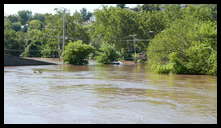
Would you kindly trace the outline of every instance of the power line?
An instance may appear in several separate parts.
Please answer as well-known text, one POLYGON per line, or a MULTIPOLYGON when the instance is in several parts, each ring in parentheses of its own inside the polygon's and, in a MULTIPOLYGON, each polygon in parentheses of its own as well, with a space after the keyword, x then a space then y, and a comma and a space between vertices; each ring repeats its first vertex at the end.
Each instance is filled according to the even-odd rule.
MULTIPOLYGON (((4 51, 23 51, 25 50, 21 50, 9 49, 4 49, 4 51)), ((41 50, 32 50, 31 48, 31 51, 43 51, 41 50)), ((60 51, 58 50, 52 49, 51 51, 60 51)))
POLYGON ((135 60, 136 58, 136 50, 135 46, 136 34, 132 34, 134 35, 128 35, 131 36, 133 39, 133 43, 135 55, 135 60))
MULTIPOLYGON (((65 14, 65 10, 64 8, 63 17, 63 43, 62 52, 64 52, 65 38, 65 17, 64 12, 65 14)), ((64 65, 64 62, 63 63, 64 65)))
MULTIPOLYGON (((152 39, 150 39, 135 39, 137 41, 148 41, 152 39)), ((134 41, 134 38, 133 40, 120 40, 123 41, 134 41)))
MULTIPOLYGON (((146 51, 157 52, 170 51, 171 52, 176 51, 174 50, 148 50, 146 51)), ((21 50, 9 49, 3 49, 6 51, 23 51, 25 50, 21 50)), ((41 50, 30 50, 33 51, 43 51, 41 50)), ((51 51, 60 51, 58 50, 52 49, 54 50, 51 51)), ((177 49, 175 50, 177 51, 181 51, 177 49)))

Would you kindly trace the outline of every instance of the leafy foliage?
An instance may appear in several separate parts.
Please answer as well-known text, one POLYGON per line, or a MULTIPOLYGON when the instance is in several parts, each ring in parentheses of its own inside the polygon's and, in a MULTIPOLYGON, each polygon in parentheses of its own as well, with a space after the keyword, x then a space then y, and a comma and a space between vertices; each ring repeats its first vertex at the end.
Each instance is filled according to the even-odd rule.
POLYGON ((42 46, 41 48, 42 42, 41 37, 42 39, 42 34, 40 30, 34 29, 29 31, 28 30, 26 37, 24 38, 27 38, 26 43, 25 42, 26 47, 23 53, 22 52, 22 56, 31 57, 41 57, 41 52, 42 46))
POLYGON ((85 44, 80 40, 79 40, 75 42, 69 42, 67 46, 65 46, 65 50, 63 54, 64 61, 70 64, 81 65, 87 64, 88 62, 88 58, 90 53, 92 53, 95 49, 90 45, 85 44))
POLYGON ((99 49, 98 56, 96 56, 97 63, 98 62, 104 64, 109 64, 114 61, 117 61, 119 59, 120 55, 120 53, 116 51, 115 45, 114 44, 104 43, 100 46, 102 47, 99 49))
POLYGON ((145 11, 156 11, 160 10, 160 5, 158 4, 145 4, 141 6, 141 9, 145 11))
POLYGON ((189 18, 176 20, 171 26, 160 33, 152 40, 148 48, 147 53, 149 60, 149 64, 154 71, 167 73, 172 72, 177 73, 200 74, 216 74, 216 70, 214 70, 216 66, 216 60, 215 62, 216 52, 216 39, 216 22, 207 21, 203 21, 199 18, 193 18, 187 17, 189 18), (154 50, 156 52, 150 52, 154 50), (157 64, 158 68, 155 67, 157 64))
POLYGON ((126 4, 117 4, 116 7, 124 9, 122 8, 126 8, 126 4))
POLYGON ((30 20, 32 16, 32 12, 27 10, 21 10, 23 11, 18 11, 18 17, 22 25, 24 25, 30 20))
POLYGON ((21 30, 21 26, 20 22, 15 22, 14 24, 13 22, 11 28, 16 31, 16 32, 21 30))
MULTIPOLYGON (((94 55, 98 62, 106 64, 119 59, 131 60, 141 62, 147 61, 152 70, 161 73, 167 73, 171 72, 175 73, 198 74, 211 74, 215 75, 217 72, 217 13, 217 4, 211 4, 145 4, 139 5, 134 8, 125 7, 125 4, 117 4, 117 7, 111 7, 103 6, 103 8, 96 10, 92 13, 83 8, 78 12, 71 14, 63 10, 55 9, 55 14, 36 14, 32 15, 32 12, 25 10, 19 11, 17 15, 4 16, 4 45, 5 53, 16 56, 22 55, 26 56, 53 57, 61 57, 63 46, 63 27, 65 30, 65 47, 72 43, 82 41, 78 46, 85 47, 82 45, 91 44, 98 52, 94 55), (65 20, 65 27, 63 24, 63 17, 65 20), (130 35, 136 35, 134 38, 130 35)), ((86 64, 87 60, 75 56, 69 62, 77 64, 86 64), (77 62, 76 58, 81 60, 77 62)))
POLYGON ((31 20, 29 23, 29 29, 38 29, 38 30, 42 29, 43 26, 42 25, 41 21, 37 20, 31 20))
POLYGON ((82 8, 80 11, 82 19, 84 20, 82 21, 87 21, 91 18, 92 14, 91 12, 88 12, 86 8, 82 8))

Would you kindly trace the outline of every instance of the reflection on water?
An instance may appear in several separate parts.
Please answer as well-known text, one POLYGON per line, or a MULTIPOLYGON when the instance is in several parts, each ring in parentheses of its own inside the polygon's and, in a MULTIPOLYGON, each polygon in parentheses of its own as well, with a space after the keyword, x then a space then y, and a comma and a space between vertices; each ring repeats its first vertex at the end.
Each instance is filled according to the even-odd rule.
POLYGON ((86 66, 56 65, 44 66, 30 66, 4 67, 4 122, 7 123, 217 123, 217 77, 204 75, 173 75, 157 74, 148 72, 144 65, 123 66, 115 65, 96 65, 93 64, 86 66))

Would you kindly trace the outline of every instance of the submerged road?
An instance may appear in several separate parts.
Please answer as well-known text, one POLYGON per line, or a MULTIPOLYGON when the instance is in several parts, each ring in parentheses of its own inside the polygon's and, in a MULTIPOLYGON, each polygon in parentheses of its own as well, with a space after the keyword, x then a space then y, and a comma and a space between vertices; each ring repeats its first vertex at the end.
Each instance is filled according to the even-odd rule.
POLYGON ((53 65, 57 64, 53 62, 43 61, 39 59, 27 58, 18 57, 9 55, 4 55, 4 66, 20 66, 35 65, 53 65))

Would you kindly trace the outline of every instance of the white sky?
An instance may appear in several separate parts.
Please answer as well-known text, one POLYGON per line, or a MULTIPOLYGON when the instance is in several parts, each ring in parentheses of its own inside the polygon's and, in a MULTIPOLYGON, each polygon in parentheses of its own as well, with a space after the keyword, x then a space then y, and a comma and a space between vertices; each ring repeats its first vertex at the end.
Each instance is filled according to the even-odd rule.
MULTIPOLYGON (((69 9, 71 14, 76 10, 78 11, 83 8, 86 8, 88 11, 93 12, 94 10, 102 7, 102 5, 115 6, 117 5, 115 4, 4 4, 4 15, 18 14, 17 13, 18 11, 23 10, 27 10, 32 11, 33 15, 35 13, 50 13, 54 14, 54 8, 64 7, 65 8, 69 9)), ((138 4, 126 4, 127 7, 134 7, 138 4)))

